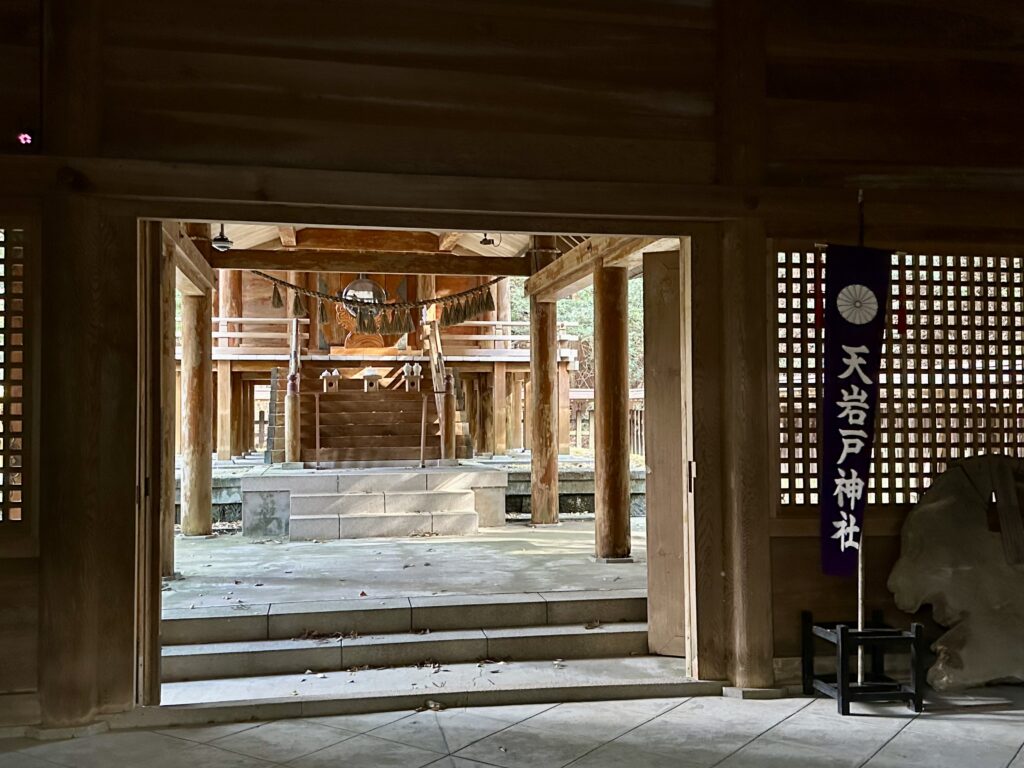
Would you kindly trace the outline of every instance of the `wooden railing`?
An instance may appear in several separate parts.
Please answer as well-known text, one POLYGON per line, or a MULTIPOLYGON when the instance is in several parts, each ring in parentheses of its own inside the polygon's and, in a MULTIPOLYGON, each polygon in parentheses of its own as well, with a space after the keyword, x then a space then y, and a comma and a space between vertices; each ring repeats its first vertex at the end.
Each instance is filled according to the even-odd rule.
MULTIPOLYGON (((397 354, 404 359, 427 358, 430 353, 429 339, 433 335, 436 348, 444 347, 457 362, 467 358, 528 360, 530 351, 529 321, 505 321, 473 320, 441 330, 435 321, 428 320, 421 328, 422 342, 420 349, 412 348, 397 354), (455 328, 469 329, 469 333, 453 332, 455 328)), ((296 329, 299 354, 304 358, 310 355, 328 355, 327 351, 310 349, 310 322, 309 318, 263 317, 214 317, 212 337, 215 360, 270 355, 290 356, 296 329)), ((560 323, 558 334, 559 357, 563 360, 575 361, 578 357, 578 337, 567 332, 574 324, 560 323)), ((368 349, 337 350, 329 356, 340 360, 348 356, 364 358, 395 356, 395 351, 368 349)), ((180 357, 180 333, 179 329, 177 353, 180 357)))
MULTIPOLYGON (((570 389, 570 446, 586 451, 594 450, 594 389, 570 389)), ((638 455, 645 455, 645 427, 644 388, 630 389, 629 402, 629 420, 628 437, 631 454, 638 455)))
MULTIPOLYGON (((309 330, 309 318, 213 317, 212 322, 214 330, 212 334, 215 358, 269 354, 288 354, 298 326, 298 341, 301 348, 308 348, 309 330), (246 329, 245 326, 258 326, 260 330, 246 329), (237 330, 227 330, 233 327, 237 330)), ((181 332, 179 328, 176 332, 176 352, 180 355, 181 332)))

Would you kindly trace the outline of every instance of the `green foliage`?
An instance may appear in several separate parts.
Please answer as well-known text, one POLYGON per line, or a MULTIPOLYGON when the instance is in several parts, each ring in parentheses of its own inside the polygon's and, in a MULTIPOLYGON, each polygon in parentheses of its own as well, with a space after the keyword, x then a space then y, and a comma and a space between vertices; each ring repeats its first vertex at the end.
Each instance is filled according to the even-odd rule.
MULTIPOLYGON (((594 306, 593 287, 588 287, 569 298, 560 300, 557 307, 558 321, 570 324, 565 332, 579 338, 577 345, 579 353, 580 370, 572 374, 571 386, 575 388, 594 388, 593 350, 594 332, 594 306)), ((643 345, 643 280, 642 275, 630 280, 628 289, 629 375, 631 388, 643 387, 644 350, 643 345)), ((511 320, 524 321, 529 319, 529 301, 524 292, 525 278, 510 278, 511 320)))

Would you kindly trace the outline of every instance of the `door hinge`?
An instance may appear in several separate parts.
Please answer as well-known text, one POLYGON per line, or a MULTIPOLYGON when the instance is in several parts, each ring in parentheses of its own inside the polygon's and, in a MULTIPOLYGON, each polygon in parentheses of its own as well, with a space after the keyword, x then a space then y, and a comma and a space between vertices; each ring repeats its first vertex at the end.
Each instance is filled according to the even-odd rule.
POLYGON ((696 462, 688 459, 687 464, 687 493, 693 493, 694 491, 696 472, 696 462))

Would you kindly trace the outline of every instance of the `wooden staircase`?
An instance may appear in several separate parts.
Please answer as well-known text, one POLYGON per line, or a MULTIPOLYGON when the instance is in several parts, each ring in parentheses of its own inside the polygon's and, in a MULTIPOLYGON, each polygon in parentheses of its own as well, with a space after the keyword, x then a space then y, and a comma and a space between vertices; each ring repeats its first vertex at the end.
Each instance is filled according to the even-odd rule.
MULTIPOLYGON (((341 379, 338 393, 322 393, 319 398, 320 447, 319 460, 321 465, 348 466, 418 462, 420 458, 421 423, 425 398, 426 402, 426 441, 424 458, 431 462, 441 458, 440 428, 436 403, 429 379, 424 378, 422 392, 406 392, 400 376, 382 379, 379 391, 364 392, 362 379, 341 379)), ((301 401, 301 456, 304 463, 316 463, 316 400, 311 393, 320 386, 320 373, 326 368, 303 364, 302 379, 305 393, 301 401)), ((459 458, 469 458, 471 449, 468 425, 459 412, 457 430, 457 454, 459 458)))

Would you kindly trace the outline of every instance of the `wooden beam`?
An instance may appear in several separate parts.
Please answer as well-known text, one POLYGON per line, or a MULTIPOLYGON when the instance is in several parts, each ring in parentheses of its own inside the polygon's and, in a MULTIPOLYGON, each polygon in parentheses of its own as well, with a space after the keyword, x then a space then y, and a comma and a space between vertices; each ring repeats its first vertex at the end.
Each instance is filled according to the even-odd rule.
POLYGON ((296 232, 294 245, 299 248, 308 249, 351 251, 399 251, 425 253, 434 253, 440 250, 451 250, 440 247, 440 237, 431 232, 394 230, 369 230, 307 227, 296 232))
POLYGON ((600 259, 606 266, 618 266, 626 262, 634 253, 656 242, 660 238, 635 236, 622 237, 610 236, 593 236, 564 254, 552 263, 544 267, 526 281, 526 294, 543 302, 551 302, 568 296, 586 286, 593 278, 594 265, 600 259))
POLYGON ((438 239, 438 251, 451 251, 459 241, 464 233, 461 232, 442 232, 438 239))
POLYGON ((279 226, 278 229, 280 242, 283 247, 293 248, 297 246, 297 234, 296 227, 292 226, 279 226))
POLYGON ((235 250, 212 254, 211 263, 217 269, 249 269, 381 274, 432 274, 478 276, 529 276, 530 264, 527 258, 467 256, 436 252, 381 251, 367 250, 339 252, 334 251, 301 249, 290 251, 235 250))
POLYGON ((210 264, 204 257, 191 238, 182 224, 175 222, 163 222, 163 234, 175 247, 175 265, 181 275, 177 281, 178 290, 187 295, 202 295, 204 291, 216 289, 217 283, 216 277, 210 264))

